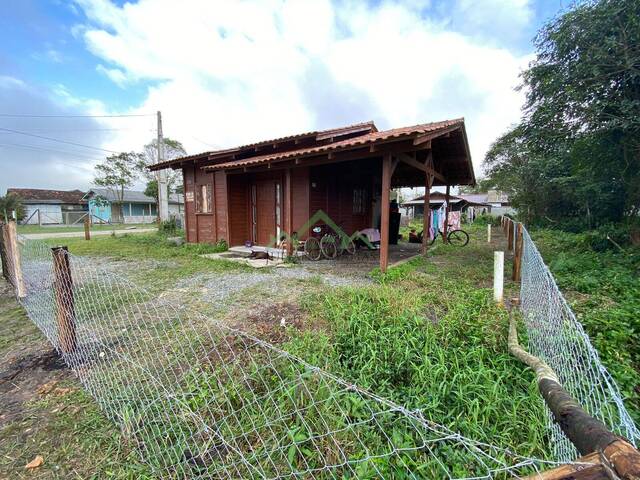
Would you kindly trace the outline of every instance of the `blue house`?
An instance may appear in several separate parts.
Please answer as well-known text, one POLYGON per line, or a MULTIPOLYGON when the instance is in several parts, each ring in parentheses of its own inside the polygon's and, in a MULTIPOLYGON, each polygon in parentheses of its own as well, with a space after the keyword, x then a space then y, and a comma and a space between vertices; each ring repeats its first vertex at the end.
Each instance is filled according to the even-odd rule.
MULTIPOLYGON (((127 224, 144 223, 154 223, 157 219, 157 199, 147 196, 143 192, 137 191, 125 190, 121 200, 114 190, 106 188, 93 188, 86 193, 85 199, 88 203, 94 222, 123 223, 127 224)), ((169 199, 169 214, 178 217, 182 217, 184 210, 184 200, 182 194, 170 194, 169 199)))

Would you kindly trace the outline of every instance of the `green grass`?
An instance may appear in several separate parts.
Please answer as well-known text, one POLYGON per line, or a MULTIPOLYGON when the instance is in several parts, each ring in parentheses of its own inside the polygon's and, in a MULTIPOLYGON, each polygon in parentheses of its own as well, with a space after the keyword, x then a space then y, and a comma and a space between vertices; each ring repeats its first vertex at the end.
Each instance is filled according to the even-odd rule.
POLYGON ((451 428, 474 439, 497 445, 513 447, 518 453, 543 457, 547 455, 543 410, 533 375, 508 353, 506 343, 508 321, 506 312, 492 303, 490 289, 478 289, 471 281, 449 275, 447 270, 436 269, 426 260, 418 259, 401 266, 402 275, 395 275, 392 270, 376 286, 327 292, 307 299, 307 308, 325 320, 331 328, 328 338, 315 341, 293 341, 288 348, 312 362, 321 360, 324 367, 360 385, 409 407, 424 409, 428 419, 451 428))
POLYGON ((155 478, 130 445, 123 442, 117 429, 102 413, 93 399, 74 382, 60 385, 72 388, 71 392, 62 396, 46 395, 29 402, 25 407, 24 418, 0 428, 1 445, 0 450, 0 478, 59 478, 96 479, 100 478, 135 479, 146 479, 155 478), (37 455, 44 457, 44 464, 32 472, 23 467, 37 455))
MULTIPOLYGON (((85 230, 82 223, 75 225, 46 226, 32 225, 17 225, 17 231, 22 234, 41 233, 81 232, 85 230)), ((154 222, 150 224, 124 224, 104 225, 96 224, 91 226, 91 231, 109 231, 114 230, 129 229, 133 227, 140 229, 158 228, 154 222)))
MULTIPOLYGON (((471 233, 471 243, 463 249, 439 244, 430 249, 429 259, 416 258, 384 273, 373 271, 374 284, 361 287, 324 287, 314 280, 304 284, 300 304, 314 328, 291 329, 281 347, 326 370, 411 409, 420 409, 428 420, 441 424, 473 439, 512 450, 522 455, 548 457, 544 410, 532 373, 506 351, 507 314, 491 302, 492 251, 499 246, 486 244, 485 226, 464 228, 471 233)), ((228 338, 219 344, 228 359, 224 369, 217 363, 190 365, 176 394, 184 401, 175 405, 178 414, 168 422, 159 410, 166 398, 146 406, 136 391, 121 391, 120 398, 128 398, 127 407, 114 403, 125 429, 144 418, 141 440, 161 439, 167 450, 144 460, 161 469, 173 459, 179 459, 202 438, 184 440, 190 411, 198 412, 224 436, 237 437, 264 422, 265 413, 276 419, 284 412, 305 411, 304 422, 298 416, 273 423, 259 433, 277 435, 283 442, 294 441, 299 447, 284 452, 278 460, 296 469, 321 466, 325 460, 310 448, 307 425, 320 431, 327 426, 336 430, 336 442, 355 459, 365 454, 363 448, 344 430, 346 425, 369 419, 379 405, 343 389, 330 388, 311 373, 281 358, 261 360, 259 352, 238 347, 238 352, 253 353, 255 362, 241 354, 234 358, 223 350, 228 338), (274 392, 268 403, 245 403, 254 394, 263 394, 268 389, 274 392), (210 399, 215 399, 216 418, 235 412, 232 424, 211 418, 210 399), (295 387, 303 376, 306 388, 295 387)), ((86 395, 79 391, 58 399, 30 402, 27 417, 0 434, 11 441, 0 449, 0 472, 12 478, 35 453, 43 454, 48 469, 65 461, 75 470, 61 470, 60 477, 101 478, 147 478, 148 469, 133 452, 132 436, 121 437, 86 395), (35 446, 21 433, 39 423, 35 446), (60 401, 65 405, 60 415, 56 410, 60 401)), ((249 271, 247 267, 230 262, 204 259, 199 255, 221 250, 213 244, 173 246, 161 234, 64 240, 73 254, 91 257, 107 256, 141 266, 133 278, 155 294, 174 284, 177 279, 205 272, 249 271)), ((438 478, 438 460, 450 465, 454 476, 470 474, 470 457, 462 447, 434 446, 437 458, 427 452, 411 451, 421 442, 410 425, 386 413, 379 417, 380 424, 396 444, 408 448, 406 453, 376 460, 376 467, 390 477, 400 478, 403 461, 425 478, 438 478)), ((363 425, 361 435, 371 450, 384 449, 387 441, 376 426, 363 425)), ((255 435, 248 435, 244 449, 261 454, 255 435)), ((371 463, 364 463, 357 470, 358 478, 372 477, 371 463)), ((155 351, 156 343, 141 337, 139 347, 155 351)), ((23 340, 16 334, 0 346, 14 346, 23 340)), ((128 378, 114 367, 113 375, 125 383, 128 378)), ((176 334, 173 341, 188 342, 176 334)), ((335 455, 328 443, 327 456, 335 455)), ((273 467, 264 458, 266 471, 273 467)))
POLYGON ((532 233, 532 237, 579 320, 585 328, 598 352, 603 363, 610 372, 620 388, 625 399, 625 403, 636 422, 640 421, 640 247, 626 247, 621 251, 611 244, 609 250, 594 252, 590 234, 575 234, 551 230, 539 230, 532 233))

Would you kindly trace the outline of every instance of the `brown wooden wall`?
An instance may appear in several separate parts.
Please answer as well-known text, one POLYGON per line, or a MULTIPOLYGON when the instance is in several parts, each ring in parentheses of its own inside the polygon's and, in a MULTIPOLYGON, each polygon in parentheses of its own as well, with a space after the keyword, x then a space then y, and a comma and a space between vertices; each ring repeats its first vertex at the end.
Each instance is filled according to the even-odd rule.
POLYGON ((308 231, 302 231, 302 227, 307 223, 310 217, 309 198, 310 184, 308 167, 291 169, 292 207, 292 222, 294 231, 297 232, 299 238, 306 238, 308 231))
POLYGON ((214 180, 214 174, 206 173, 199 168, 193 166, 183 167, 185 203, 186 238, 188 242, 211 243, 227 238, 227 197, 226 176, 225 172, 216 172, 214 180), (213 205, 211 213, 196 213, 196 190, 203 184, 211 185, 213 205))
POLYGON ((362 166, 362 162, 347 162, 338 164, 310 168, 309 216, 313 216, 317 210, 321 209, 348 234, 371 226, 371 206, 373 178, 376 172, 362 166), (364 213, 356 215, 353 212, 353 193, 356 188, 364 189, 366 193, 366 208, 364 213))
POLYGON ((256 185, 258 200, 258 236, 261 241, 274 234, 272 226, 275 222, 274 185, 278 180, 282 186, 282 227, 286 228, 288 215, 291 215, 293 228, 303 240, 309 233, 300 230, 318 210, 323 210, 348 234, 361 229, 372 227, 372 209, 373 187, 379 174, 378 163, 360 161, 313 167, 291 168, 291 212, 287 212, 285 203, 286 172, 282 170, 254 173, 228 175, 222 171, 209 174, 194 166, 183 167, 185 198, 186 237, 188 242, 214 242, 224 239, 232 246, 241 245, 251 238, 251 214, 250 193, 251 185, 256 185), (196 188, 205 183, 212 186, 213 212, 209 214, 196 214, 196 188), (353 190, 360 187, 366 191, 366 208, 364 213, 357 215, 353 213, 353 190))
POLYGON ((246 240, 250 239, 249 195, 249 187, 248 176, 242 175, 228 175, 228 203, 231 207, 228 212, 229 218, 229 245, 234 246, 239 245, 243 245, 246 240))

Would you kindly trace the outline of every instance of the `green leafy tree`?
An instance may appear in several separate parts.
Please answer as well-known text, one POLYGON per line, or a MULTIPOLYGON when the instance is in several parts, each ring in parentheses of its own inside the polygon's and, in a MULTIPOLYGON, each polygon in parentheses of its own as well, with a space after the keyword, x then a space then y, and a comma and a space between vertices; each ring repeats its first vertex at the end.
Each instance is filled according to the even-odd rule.
POLYGON ((153 179, 155 180, 149 180, 146 184, 145 188, 144 193, 146 196, 158 199, 158 184, 157 180, 153 179))
POLYGON ((139 154, 132 152, 122 153, 109 156, 101 163, 95 166, 96 174, 94 181, 95 185, 106 188, 113 194, 116 203, 122 203, 124 198, 124 191, 134 185, 139 176, 139 171, 138 167, 140 160, 139 154))
MULTIPOLYGON (((147 182, 145 194, 154 198, 158 196, 157 178, 156 173, 149 170, 149 166, 157 163, 157 139, 155 139, 145 145, 142 152, 139 155, 138 169, 147 182)), ((179 141, 168 138, 163 138, 164 150, 164 160, 170 160, 181 157, 186 155, 186 151, 183 146, 179 141)), ((174 192, 178 185, 182 186, 182 173, 168 168, 167 175, 167 183, 169 192, 174 192)))
POLYGON ((488 176, 497 188, 510 194, 513 204, 532 221, 561 224, 576 229, 598 226, 603 223, 637 219, 640 211, 640 3, 635 0, 601 0, 580 3, 545 26, 536 37, 537 57, 523 75, 523 87, 526 92, 526 100, 521 123, 498 139, 487 154, 485 164, 488 176))
POLYGON ((20 221, 24 219, 26 215, 26 210, 23 205, 20 198, 16 194, 10 193, 0 198, 0 219, 3 223, 13 219, 12 212, 15 212, 17 221, 20 221))

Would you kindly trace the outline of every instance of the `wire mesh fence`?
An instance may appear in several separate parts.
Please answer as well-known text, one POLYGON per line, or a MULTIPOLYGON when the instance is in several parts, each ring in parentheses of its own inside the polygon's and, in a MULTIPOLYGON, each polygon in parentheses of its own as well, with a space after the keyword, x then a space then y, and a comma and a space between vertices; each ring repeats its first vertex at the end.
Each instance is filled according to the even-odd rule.
POLYGON ((551 462, 520 456, 507 449, 478 442, 427 420, 420 410, 411 410, 353 385, 247 333, 239 331, 185 306, 178 308, 110 270, 39 241, 19 239, 19 251, 23 288, 19 299, 33 322, 39 327, 110 419, 117 423, 128 442, 134 445, 158 478, 516 478, 548 468, 551 462))
MULTIPOLYGON (((593 416, 599 419, 613 431, 627 438, 636 446, 640 441, 640 434, 624 405, 619 389, 600 359, 587 334, 566 301, 531 237, 523 225, 522 230, 523 242, 520 301, 528 338, 530 352, 542 359, 555 371, 565 389, 593 416)), ((554 458, 561 461, 569 461, 577 457, 577 451, 553 420, 551 412, 547 409, 554 458)))

